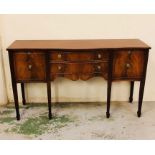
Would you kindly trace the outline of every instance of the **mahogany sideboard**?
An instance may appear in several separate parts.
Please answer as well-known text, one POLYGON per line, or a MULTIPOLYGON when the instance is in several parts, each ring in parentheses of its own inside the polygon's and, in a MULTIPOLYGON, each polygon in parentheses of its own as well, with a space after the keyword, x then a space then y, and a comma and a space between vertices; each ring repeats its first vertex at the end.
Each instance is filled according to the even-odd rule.
POLYGON ((110 116, 110 105, 111 93, 112 81, 125 80, 130 82, 130 91, 129 102, 133 102, 133 97, 134 81, 140 81, 139 95, 137 116, 140 117, 141 116, 141 112, 143 97, 147 67, 148 57, 150 47, 139 39, 102 39, 100 40, 18 40, 12 43, 7 49, 9 54, 9 58, 12 81, 12 84, 17 120, 20 120, 19 105, 18 100, 17 83, 21 83, 21 89, 23 102, 24 106, 26 103, 24 87, 24 84, 30 82, 43 82, 47 84, 48 108, 49 112, 48 115, 50 120, 52 118, 51 105, 51 81, 55 80, 58 77, 64 77, 75 81, 80 79, 83 80, 87 80, 94 77, 103 77, 107 82, 107 108, 106 115, 108 119, 110 116))

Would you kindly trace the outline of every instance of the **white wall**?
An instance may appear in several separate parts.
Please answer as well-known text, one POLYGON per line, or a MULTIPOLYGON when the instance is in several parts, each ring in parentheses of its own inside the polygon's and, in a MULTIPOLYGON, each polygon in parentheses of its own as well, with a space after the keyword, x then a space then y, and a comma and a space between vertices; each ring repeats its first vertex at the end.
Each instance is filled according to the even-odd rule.
MULTIPOLYGON (((155 101, 155 88, 154 90, 155 82, 155 53, 154 49, 155 45, 155 15, 3 15, 2 19, 3 51, 3 55, 5 67, 5 72, 7 84, 7 92, 9 101, 13 101, 11 86, 10 73, 7 53, 5 49, 15 40, 20 39, 83 39, 116 38, 140 38, 151 46, 152 46, 152 50, 150 52, 148 67, 148 71, 144 99, 146 101, 155 101)), ((66 79, 60 78, 55 81, 52 85, 52 96, 54 101, 106 101, 106 90, 107 88, 106 81, 101 78, 95 78, 85 82, 83 81, 71 81, 66 79)), ((47 102, 46 93, 46 84, 28 84, 26 88, 27 96, 29 101, 36 102, 47 102)), ((129 94, 129 82, 117 82, 113 84, 112 93, 112 100, 128 100, 129 94)), ((137 83, 135 87, 134 101, 138 99, 138 89, 139 84, 137 83)))
POLYGON ((2 25, 1 14, 0 17, 0 105, 6 104, 7 102, 7 95, 5 82, 4 69, 2 55, 2 34, 1 36, 2 32, 2 25))

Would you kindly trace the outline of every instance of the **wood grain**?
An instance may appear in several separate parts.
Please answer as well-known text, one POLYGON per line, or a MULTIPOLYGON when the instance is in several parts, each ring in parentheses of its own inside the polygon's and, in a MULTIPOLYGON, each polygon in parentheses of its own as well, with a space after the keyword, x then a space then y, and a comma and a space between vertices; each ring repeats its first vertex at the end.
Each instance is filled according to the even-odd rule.
POLYGON ((143 67, 144 61, 144 51, 138 50, 133 50, 130 55, 127 50, 126 53, 124 50, 120 50, 120 51, 115 52, 114 56, 113 71, 113 79, 124 79, 141 78, 142 76, 143 69, 144 65, 143 67))
POLYGON ((150 49, 150 46, 149 46, 142 41, 138 39, 98 39, 94 40, 17 40, 10 45, 7 49, 7 50, 28 49, 37 49, 41 50, 50 49, 104 49, 112 49, 131 48, 135 48, 150 49))
POLYGON ((46 76, 45 67, 45 55, 42 53, 34 53, 36 52, 30 53, 21 52, 19 53, 14 53, 14 65, 16 80, 45 80, 46 76), (31 66, 31 68, 28 67, 31 66))

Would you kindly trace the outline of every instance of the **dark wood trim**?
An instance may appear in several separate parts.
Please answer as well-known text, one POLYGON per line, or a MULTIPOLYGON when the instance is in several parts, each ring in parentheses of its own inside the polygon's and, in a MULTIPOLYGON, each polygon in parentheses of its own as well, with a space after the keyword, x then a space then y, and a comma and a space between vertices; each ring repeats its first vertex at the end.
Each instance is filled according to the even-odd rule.
POLYGON ((131 104, 133 100, 133 96, 134 86, 134 81, 131 81, 130 84, 130 92, 129 101, 131 104))
POLYGON ((50 73, 50 65, 49 64, 50 60, 50 56, 49 52, 47 53, 46 54, 46 58, 45 56, 46 62, 46 76, 47 86, 47 90, 48 104, 48 112, 49 110, 48 116, 50 120, 52 117, 52 107, 51 103, 52 105, 51 100, 51 86, 50 75, 49 77, 50 73))
POLYGON ((108 73, 107 88, 107 106, 106 117, 109 118, 110 116, 110 109, 111 95, 112 80, 113 63, 113 52, 114 51, 110 52, 109 57, 109 63, 110 61, 108 68, 108 73))
POLYGON ((143 100, 144 90, 146 77, 147 67, 148 60, 149 54, 149 50, 146 50, 146 52, 144 52, 145 56, 144 66, 142 79, 141 79, 140 83, 139 94, 138 107, 137 116, 140 117, 141 115, 142 104, 143 100))
POLYGON ((13 53, 9 52, 9 56, 10 70, 11 72, 12 86, 14 98, 15 107, 16 111, 16 116, 17 120, 20 120, 20 118, 19 105, 18 98, 17 83, 16 82, 14 73, 15 73, 14 69, 14 65, 12 64, 14 64, 13 59, 13 53))
POLYGON ((25 92, 25 87, 24 83, 21 83, 21 88, 22 100, 23 105, 26 105, 25 92))
POLYGON ((49 112, 48 115, 49 119, 52 119, 52 111, 51 98, 51 82, 49 80, 47 83, 47 89, 48 103, 48 108, 49 112))

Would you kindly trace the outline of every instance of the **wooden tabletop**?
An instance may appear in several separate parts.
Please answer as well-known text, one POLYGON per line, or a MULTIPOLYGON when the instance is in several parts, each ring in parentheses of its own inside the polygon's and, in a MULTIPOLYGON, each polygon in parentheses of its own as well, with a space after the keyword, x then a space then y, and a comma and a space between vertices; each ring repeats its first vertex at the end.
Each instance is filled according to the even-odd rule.
POLYGON ((148 49, 152 48, 142 41, 138 39, 98 39, 96 40, 17 40, 12 43, 7 49, 7 50, 20 49, 113 49, 130 48, 137 48, 148 49))

